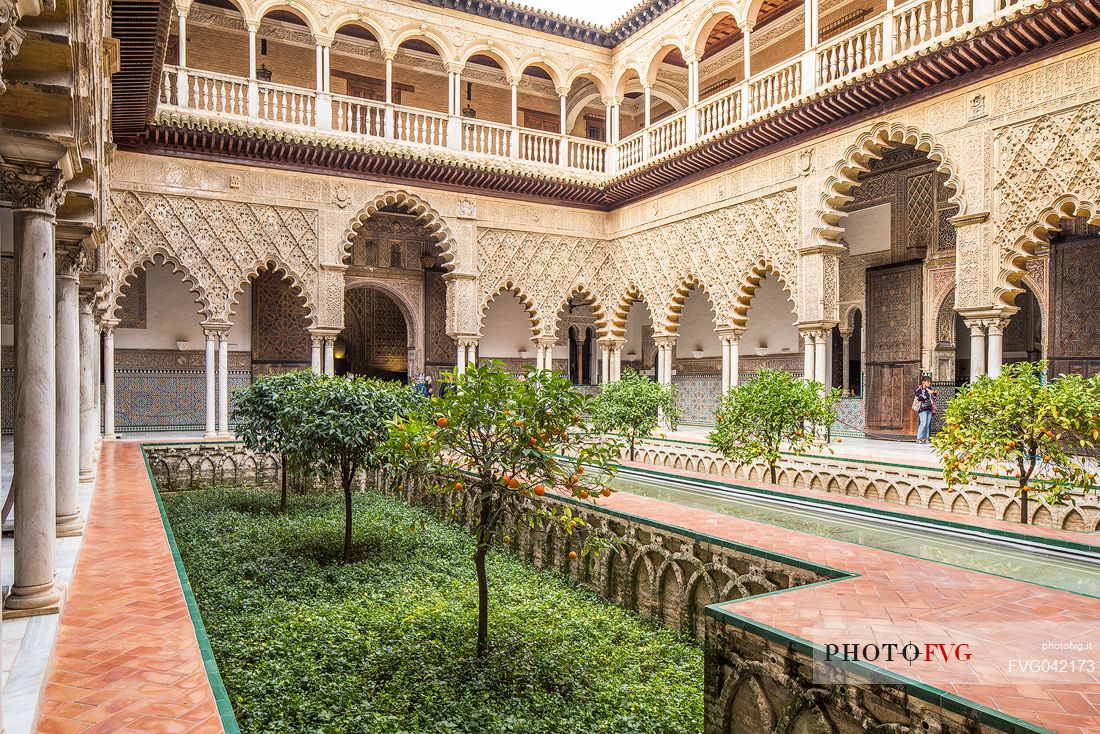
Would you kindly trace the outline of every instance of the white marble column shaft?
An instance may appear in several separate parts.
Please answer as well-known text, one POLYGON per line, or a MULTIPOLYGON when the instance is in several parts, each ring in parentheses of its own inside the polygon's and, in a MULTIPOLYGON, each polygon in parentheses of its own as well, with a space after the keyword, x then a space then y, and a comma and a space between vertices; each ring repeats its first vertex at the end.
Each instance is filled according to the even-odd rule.
POLYGON ((1001 373, 1003 361, 1003 340, 1004 324, 998 320, 989 323, 988 327, 987 346, 988 353, 987 362, 987 374, 992 378, 998 377, 1001 373))
POLYGON ((335 375, 335 361, 334 352, 335 336, 326 336, 324 339, 324 374, 331 376, 335 375))
POLYGON ((104 392, 102 405, 103 411, 103 438, 115 438, 115 394, 114 371, 114 330, 118 321, 102 322, 103 330, 103 351, 102 372, 104 392))
POLYGON ((96 377, 96 365, 99 358, 97 333, 93 313, 93 296, 89 294, 80 298, 78 319, 79 339, 79 422, 80 426, 79 471, 81 481, 90 480, 94 474, 94 455, 97 430, 96 411, 98 384, 96 377))
POLYGON ((986 351, 985 324, 980 321, 968 321, 967 324, 971 331, 971 350, 970 381, 974 382, 987 371, 985 363, 986 351))
POLYGON ((228 411, 228 333, 223 331, 218 334, 218 434, 226 437, 229 433, 228 422, 228 411))
POLYGON ((56 386, 56 529, 58 536, 79 535, 83 528, 83 520, 79 505, 80 448, 80 389, 79 260, 64 255, 59 261, 56 281, 57 295, 55 332, 56 336, 55 372, 56 386))
POLYGON ((217 378, 216 360, 217 340, 216 332, 209 330, 204 331, 205 337, 205 435, 209 437, 215 436, 217 432, 217 426, 216 422, 217 408, 216 390, 217 378))

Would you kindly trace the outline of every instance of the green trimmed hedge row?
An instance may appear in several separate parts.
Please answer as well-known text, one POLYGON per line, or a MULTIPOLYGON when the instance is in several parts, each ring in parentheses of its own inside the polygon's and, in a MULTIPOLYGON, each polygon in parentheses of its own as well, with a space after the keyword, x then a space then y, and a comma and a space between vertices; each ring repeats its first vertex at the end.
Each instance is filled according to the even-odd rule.
POLYGON ((703 654, 689 639, 609 604, 557 574, 543 572, 500 551, 489 555, 491 654, 481 663, 474 657, 476 586, 471 558, 474 546, 471 536, 397 500, 370 492, 355 496, 354 563, 338 564, 342 537, 342 507, 338 497, 310 496, 292 498, 288 514, 276 515, 271 493, 216 489, 164 496, 164 503, 242 731, 251 734, 363 734, 370 733, 670 734, 703 730, 703 654))

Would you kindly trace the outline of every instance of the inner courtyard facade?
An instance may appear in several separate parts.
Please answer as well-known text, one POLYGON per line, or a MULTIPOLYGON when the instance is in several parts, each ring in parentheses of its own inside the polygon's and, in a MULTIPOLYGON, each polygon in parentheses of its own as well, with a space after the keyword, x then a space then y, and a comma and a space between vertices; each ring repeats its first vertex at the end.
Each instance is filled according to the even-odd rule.
MULTIPOLYGON (((1047 361, 1049 374, 1100 374, 1100 0, 653 0, 607 28, 496 0, 478 3, 401 0, 91 0, 0 0, 0 429, 15 445, 4 485, 19 488, 3 515, 15 532, 5 582, 5 619, 57 613, 65 592, 57 577, 56 539, 85 533, 81 488, 95 479, 104 444, 156 431, 230 439, 234 389, 266 375, 301 369, 413 382, 497 360, 518 375, 528 366, 559 371, 588 394, 631 369, 674 387, 685 425, 710 425, 722 394, 765 368, 780 369, 843 392, 833 436, 909 441, 917 434, 912 391, 927 374, 945 404, 957 388, 1017 361, 1047 361)), ((1019 519, 1019 506, 996 481, 956 507, 925 477, 874 497, 858 468, 817 483, 833 492, 999 520, 1019 519)), ((1092 532, 1100 527, 1099 506, 1083 501, 1077 510, 1034 509, 1055 531, 1092 532)), ((653 465, 684 467, 672 447, 649 447, 653 465)), ((815 486, 800 464, 783 484, 815 486)), ((684 451, 698 472, 714 460, 684 451)))

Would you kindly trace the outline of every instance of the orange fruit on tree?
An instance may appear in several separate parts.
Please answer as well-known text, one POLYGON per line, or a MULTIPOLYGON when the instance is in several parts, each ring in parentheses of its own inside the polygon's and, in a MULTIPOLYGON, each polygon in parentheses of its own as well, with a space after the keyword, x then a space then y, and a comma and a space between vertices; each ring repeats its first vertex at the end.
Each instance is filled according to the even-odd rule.
POLYGON ((525 423, 526 422, 522 420, 518 420, 515 422, 515 426, 520 428, 524 427, 525 423))
POLYGON ((507 484, 510 489, 517 489, 520 485, 519 479, 512 477, 508 480, 507 484))
POLYGON ((582 466, 578 466, 577 469, 577 473, 579 474, 583 474, 584 472, 584 467, 582 466))
POLYGON ((532 489, 534 496, 543 496, 545 492, 544 486, 540 483, 535 485, 532 489))
POLYGON ((605 487, 601 492, 602 496, 607 497, 608 497, 612 494, 612 490, 609 488, 605 487))
POLYGON ((436 421, 436 425, 440 428, 444 428, 448 425, 449 421, 445 416, 440 416, 436 421))
POLYGON ((463 483, 459 481, 460 482, 455 482, 454 486, 454 490, 456 491, 460 491, 464 488, 464 484, 463 483))
POLYGON ((533 447, 537 445, 537 439, 534 437, 530 437, 529 440, 529 444, 532 448, 533 447))
POLYGON ((583 499, 587 499, 591 496, 587 490, 581 490, 579 494, 580 498, 583 499))
POLYGON ((572 474, 569 480, 569 484, 577 484, 579 481, 579 476, 576 474, 572 474))
POLYGON ((577 558, 577 554, 575 551, 571 551, 567 554, 570 560, 574 560, 577 558))

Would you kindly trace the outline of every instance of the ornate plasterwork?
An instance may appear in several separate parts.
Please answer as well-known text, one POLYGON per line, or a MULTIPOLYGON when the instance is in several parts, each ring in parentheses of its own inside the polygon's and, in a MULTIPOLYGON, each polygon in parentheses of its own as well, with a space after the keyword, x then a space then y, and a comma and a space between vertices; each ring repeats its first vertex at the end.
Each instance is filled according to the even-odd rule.
POLYGON ((137 269, 160 257, 173 266, 190 285, 208 322, 229 322, 233 305, 245 284, 262 270, 275 269, 287 274, 313 322, 317 275, 317 212, 310 209, 165 194, 148 194, 131 191, 111 192, 106 263, 108 315, 115 316, 122 287, 137 269))
POLYGON ((1002 128, 996 135, 996 156, 994 161, 995 243, 999 259, 993 296, 1001 303, 1010 306, 1020 289, 1017 284, 1026 272, 1028 257, 1060 227, 1060 220, 1082 217, 1095 224, 1100 223, 1100 104, 1093 102, 1062 112, 1044 115, 1022 124, 1002 128))
POLYGON ((845 214, 844 206, 851 198, 850 191, 858 185, 858 175, 870 171, 869 162, 881 156, 882 152, 902 145, 908 145, 923 153, 936 162, 938 171, 946 176, 945 184, 950 193, 949 201, 964 215, 967 211, 961 178, 943 146, 936 142, 932 136, 913 127, 897 123, 880 122, 859 136, 854 144, 849 146, 824 182, 820 203, 818 220, 813 227, 814 241, 833 241, 844 231, 840 223, 845 214))
POLYGON ((381 210, 390 207, 397 208, 416 217, 416 221, 423 226, 428 237, 439 243, 441 265, 448 271, 454 268, 455 248, 455 239, 449 227, 440 214, 425 201, 418 196, 405 191, 397 190, 384 193, 375 197, 355 214, 345 230, 343 242, 343 251, 345 255, 349 252, 360 229, 367 220, 381 210))

